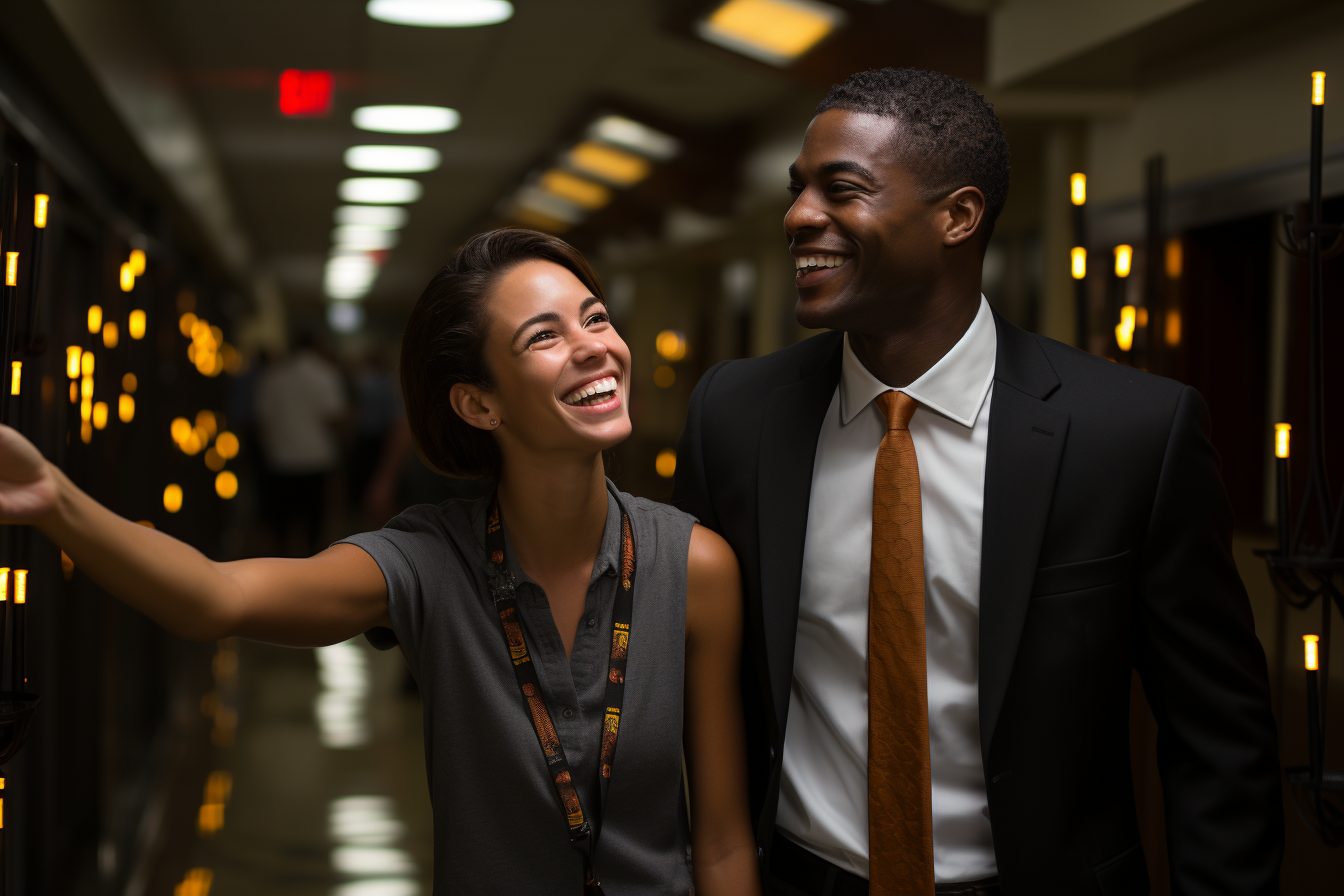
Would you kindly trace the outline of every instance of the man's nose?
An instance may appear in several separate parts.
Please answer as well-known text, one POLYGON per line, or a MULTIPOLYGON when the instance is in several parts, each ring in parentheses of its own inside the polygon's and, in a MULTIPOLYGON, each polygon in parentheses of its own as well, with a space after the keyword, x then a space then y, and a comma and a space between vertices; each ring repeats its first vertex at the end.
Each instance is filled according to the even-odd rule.
POLYGON ((784 218, 784 226, 787 234, 792 237, 803 230, 812 229, 822 229, 826 224, 828 218, 813 199, 813 190, 804 190, 795 199, 784 218))

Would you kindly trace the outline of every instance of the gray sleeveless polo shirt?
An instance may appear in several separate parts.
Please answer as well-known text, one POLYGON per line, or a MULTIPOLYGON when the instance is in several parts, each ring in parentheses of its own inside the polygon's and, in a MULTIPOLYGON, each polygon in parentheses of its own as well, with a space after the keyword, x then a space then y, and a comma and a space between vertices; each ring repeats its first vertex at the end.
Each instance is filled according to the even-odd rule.
MULTIPOLYGON (((521 696, 487 587, 484 529, 488 498, 413 506, 379 530, 343 539, 372 555, 386 579, 392 628, 370 630, 368 639, 381 650, 399 644, 423 696, 425 752, 435 817, 435 896, 451 894, 580 894, 582 861, 569 842, 567 825, 521 696)), ((670 507, 621 493, 609 482, 606 528, 569 662, 542 589, 520 569, 507 542, 507 563, 515 578, 524 630, 549 710, 576 781, 585 812, 601 821, 595 868, 607 896, 687 894, 692 886, 688 828, 681 791, 681 764, 687 557, 693 518, 670 507), (605 807, 598 804, 597 770, 613 605, 618 579, 621 505, 630 515, 638 563, 620 735, 605 807)))

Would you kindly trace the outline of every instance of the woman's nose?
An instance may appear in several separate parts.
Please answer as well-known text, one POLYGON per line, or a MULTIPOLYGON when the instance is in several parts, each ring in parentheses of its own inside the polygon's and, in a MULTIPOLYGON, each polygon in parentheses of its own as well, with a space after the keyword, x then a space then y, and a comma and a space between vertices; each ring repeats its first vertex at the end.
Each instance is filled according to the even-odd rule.
POLYGON ((576 344, 573 354, 573 359, 576 364, 586 364, 605 359, 608 349, 605 343, 599 339, 585 336, 576 344))

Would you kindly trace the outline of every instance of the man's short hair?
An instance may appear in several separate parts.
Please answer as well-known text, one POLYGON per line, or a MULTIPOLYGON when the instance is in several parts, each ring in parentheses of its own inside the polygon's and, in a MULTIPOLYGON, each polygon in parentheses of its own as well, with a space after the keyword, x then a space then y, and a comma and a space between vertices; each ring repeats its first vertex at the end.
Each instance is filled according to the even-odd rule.
POLYGON ((1006 201, 1010 178, 1009 147, 991 103, 964 81, 938 72, 913 69, 883 68, 854 73, 843 84, 834 85, 816 109, 816 115, 832 108, 885 116, 898 120, 901 126, 897 151, 899 160, 927 183, 929 198, 946 195, 965 186, 977 187, 986 197, 983 227, 986 242, 1006 201))

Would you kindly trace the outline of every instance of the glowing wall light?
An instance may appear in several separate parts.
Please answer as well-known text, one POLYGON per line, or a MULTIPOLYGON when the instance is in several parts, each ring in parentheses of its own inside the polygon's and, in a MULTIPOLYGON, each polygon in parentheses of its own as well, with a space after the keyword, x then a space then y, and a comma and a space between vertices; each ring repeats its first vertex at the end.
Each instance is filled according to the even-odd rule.
POLYGON ((607 204, 611 199, 611 191, 606 186, 559 169, 552 169, 543 174, 540 180, 541 188, 551 194, 588 210, 594 210, 607 204))
POLYGON ((333 93, 334 79, 330 71, 287 69, 280 74, 278 109, 283 115, 291 117, 308 117, 325 115, 330 109, 333 93))
POLYGON ((1126 305, 1121 308, 1121 318, 1120 323, 1116 325, 1115 330, 1117 345, 1123 351, 1131 351, 1136 323, 1136 308, 1132 305, 1126 305))
POLYGON ((675 362, 681 360, 686 356, 688 349, 688 344, 683 334, 673 330, 663 330, 655 337, 655 347, 658 354, 666 360, 675 362))
POLYGON ((847 17, 839 8, 813 0, 728 0, 695 26, 698 36, 707 41, 777 67, 784 67, 811 49, 843 23, 847 17))
POLYGON ((183 335, 190 338, 199 318, 191 312, 186 312, 181 315, 179 319, 179 331, 183 335))
POLYGON ((48 194, 39 193, 34 195, 34 227, 41 230, 47 226, 49 203, 50 198, 48 194))
POLYGON ((103 319, 103 310, 100 305, 95 304, 89 306, 87 313, 87 329, 90 334, 97 334, 101 330, 103 319))
POLYGON ((1116 276, 1122 278, 1128 277, 1131 271, 1133 254, 1132 246, 1126 244, 1116 245, 1114 252, 1114 268, 1116 276))
POLYGON ((655 460, 655 470, 660 477, 667 478, 673 478, 676 468, 676 454, 675 450, 669 448, 659 452, 655 460))
POLYGON ((177 417, 172 420, 170 426, 170 434, 173 441, 180 446, 183 443, 188 439, 192 432, 193 427, 190 421, 183 417, 177 417))
POLYGON ((22 366, 22 362, 16 360, 11 362, 10 394, 16 396, 21 394, 22 366))
POLYGON ((129 292, 133 290, 135 282, 135 274, 130 262, 125 262, 120 266, 119 273, 119 283, 120 287, 123 292, 129 292))
POLYGON ((29 571, 26 569, 16 569, 13 571, 14 579, 14 604, 26 604, 27 579, 29 571))
POLYGON ((1070 176, 1070 198, 1073 205, 1078 206, 1084 205, 1086 200, 1086 176, 1082 173, 1075 173, 1070 176))
POLYGON ((416 105, 376 105, 356 108, 352 116, 352 123, 359 129, 377 132, 411 134, 442 133, 456 129, 460 125, 461 117, 458 111, 449 107, 416 105))
POLYGON ((1179 346, 1182 338, 1182 323, 1181 314, 1178 309, 1172 309, 1167 312, 1166 317, 1164 331, 1164 338, 1167 345, 1174 347, 1179 346))
POLYGON ((1274 423, 1275 433, 1275 457, 1282 459, 1287 459, 1290 455, 1290 438, 1291 424, 1285 423, 1274 423))
POLYGON ((230 431, 225 430, 219 433, 215 442, 215 448, 221 456, 226 460, 231 459, 237 455, 240 449, 240 443, 238 437, 230 431))
MULTIPOLYGON (((80 382, 80 396, 83 401, 88 402, 92 400, 94 385, 92 376, 83 376, 80 382)), ((85 413, 83 418, 88 419, 89 414, 85 413)))
POLYGON ((1304 667, 1306 671, 1317 671, 1319 667, 1318 647, 1319 641, 1319 636, 1314 634, 1303 635, 1304 647, 1304 667))
POLYGON ((138 387, 138 379, 134 373, 129 372, 124 374, 121 381, 123 390, 128 393, 134 393, 138 387))
POLYGON ((144 251, 140 249, 135 249, 131 251, 128 262, 134 275, 137 277, 144 275, 146 268, 146 255, 144 251))
POLYGON ((215 490, 219 497, 226 500, 234 498, 238 491, 238 481, 236 475, 231 471, 225 470, 218 473, 215 479, 215 490))
POLYGON ((513 5, 507 0, 369 0, 366 6, 366 13, 369 17, 382 22, 419 27, 434 27, 438 28, 487 26, 507 21, 513 15, 513 5))
POLYGON ((580 173, 586 174, 615 186, 629 186, 645 178, 651 170, 650 163, 638 155, 593 141, 584 141, 577 145, 567 154, 565 162, 568 167, 580 173))
POLYGON ((109 409, 107 403, 99 400, 92 405, 92 422, 95 429, 102 430, 106 427, 109 415, 109 409))
POLYGON ((0 567, 0 603, 8 601, 10 588, 9 588, 11 568, 7 567, 0 567))
POLYGON ((135 399, 131 394, 123 393, 119 395, 118 404, 118 416, 122 423, 130 423, 134 419, 135 409, 135 399))
POLYGON ((1074 247, 1071 251, 1071 272, 1073 279, 1080 280, 1086 278, 1086 261, 1087 253, 1085 248, 1081 247, 1074 247))
POLYGON ((17 286, 18 261, 20 253, 15 251, 5 253, 5 286, 17 286))
POLYGON ((82 349, 80 346, 72 345, 66 348, 67 355, 66 372, 68 377, 72 379, 76 379, 80 376, 81 368, 81 359, 82 349))
POLYGON ((183 502, 183 491, 180 485, 174 483, 165 487, 163 495, 163 507, 170 513, 176 513, 181 509, 183 502))
POLYGON ((109 321, 103 324, 102 331, 102 338, 104 346, 109 349, 116 348, 119 342, 119 328, 115 322, 109 321))
POLYGON ((95 357, 92 351, 84 351, 80 356, 80 368, 81 374, 85 377, 91 377, 95 371, 95 357))
POLYGON ((1323 71, 1316 71, 1311 74, 1312 82, 1312 87, 1311 96, 1313 105, 1323 105, 1324 103, 1326 73, 1323 71))
POLYGON ((675 370, 671 367, 667 365, 660 365, 654 370, 653 377, 656 386, 663 388, 668 388, 675 384, 676 378, 675 370))
POLYGON ((133 340, 139 340, 143 338, 146 332, 147 324, 146 311, 139 309, 131 310, 128 320, 128 332, 133 340))
POLYGON ((1183 248, 1180 238, 1170 238, 1165 245, 1165 269, 1167 277, 1171 279, 1178 279, 1182 276, 1183 266, 1183 248))

